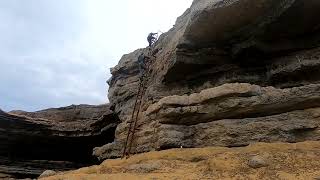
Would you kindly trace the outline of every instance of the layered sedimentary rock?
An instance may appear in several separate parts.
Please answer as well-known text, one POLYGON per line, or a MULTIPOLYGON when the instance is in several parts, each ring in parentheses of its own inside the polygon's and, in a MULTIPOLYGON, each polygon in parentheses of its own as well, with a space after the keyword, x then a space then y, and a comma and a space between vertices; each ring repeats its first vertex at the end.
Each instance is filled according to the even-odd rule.
POLYGON ((93 106, 83 105, 77 106, 73 105, 68 107, 40 111, 33 113, 18 111, 7 113, 0 111, 0 173, 6 174, 10 174, 14 177, 38 177, 45 169, 59 170, 67 170, 77 168, 96 163, 96 161, 92 156, 92 149, 97 146, 114 141, 114 132, 119 120, 113 113, 108 105, 93 106))
MULTIPOLYGON (((195 0, 192 5, 183 15, 178 18, 174 27, 168 32, 161 35, 158 41, 150 51, 156 56, 149 72, 147 89, 143 99, 142 112, 138 122, 139 126, 134 143, 134 152, 138 153, 153 150, 180 147, 199 147, 217 145, 230 147, 247 145, 253 142, 297 142, 309 140, 320 140, 320 70, 320 22, 315 18, 320 16, 320 1, 314 0, 307 1, 303 0, 195 0)), ((138 55, 142 52, 148 53, 149 49, 145 48, 123 56, 118 65, 111 69, 112 77, 109 81, 109 98, 122 122, 117 128, 114 142, 95 149, 94 154, 101 159, 119 157, 125 140, 131 115, 139 84, 137 62, 138 55)))
POLYGON ((79 121, 96 120, 100 119, 103 115, 106 116, 111 116, 112 112, 109 105, 69 105, 71 106, 64 107, 47 109, 34 112, 27 112, 19 110, 17 111, 11 111, 9 112, 10 114, 26 116, 32 118, 41 118, 54 121, 57 122, 70 122, 79 121))

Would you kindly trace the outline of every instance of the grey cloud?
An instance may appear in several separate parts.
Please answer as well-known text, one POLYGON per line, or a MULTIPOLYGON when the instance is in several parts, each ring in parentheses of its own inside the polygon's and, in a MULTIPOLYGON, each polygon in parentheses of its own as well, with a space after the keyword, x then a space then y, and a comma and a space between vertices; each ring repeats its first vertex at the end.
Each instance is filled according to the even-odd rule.
POLYGON ((11 53, 15 53, 24 54, 33 50, 50 50, 58 47, 67 39, 75 39, 81 36, 81 31, 87 24, 81 14, 84 5, 81 1, 69 0, 30 0, 26 1, 22 0, 5 0, 0 2, 0 15, 1 23, 0 27, 1 35, 0 37, 1 43, 0 47, 11 53))
MULTIPOLYGON (((99 104, 107 101, 106 95, 105 73, 106 69, 97 65, 87 66, 65 62, 52 64, 41 64, 41 63, 29 65, 28 63, 11 66, 7 64, 1 67, 0 78, 1 85, 0 92, 2 98, 0 100, 0 105, 4 110, 15 109, 37 110, 42 108, 62 106, 62 105, 86 103, 93 104, 99 104)), ((40 63, 44 59, 39 59, 40 63)))
POLYGON ((84 103, 93 104, 107 103, 106 92, 107 87, 105 83, 107 69, 102 62, 107 60, 89 59, 92 57, 81 57, 81 53, 87 53, 80 49, 76 49, 70 53, 64 48, 76 45, 83 32, 87 25, 86 18, 82 16, 85 9, 85 3, 81 0, 5 0, 0 2, 0 42, 0 80, 1 84, 0 91, 0 108, 6 110, 21 109, 31 111, 38 110, 44 108, 84 103))

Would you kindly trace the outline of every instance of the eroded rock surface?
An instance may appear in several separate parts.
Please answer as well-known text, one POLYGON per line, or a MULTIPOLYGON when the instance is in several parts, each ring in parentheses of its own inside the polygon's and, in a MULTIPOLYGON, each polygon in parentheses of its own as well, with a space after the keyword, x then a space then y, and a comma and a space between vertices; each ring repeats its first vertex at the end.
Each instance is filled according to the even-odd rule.
POLYGON ((29 177, 34 178, 39 176, 43 171, 48 169, 57 170, 67 170, 77 168, 96 163, 96 161, 92 156, 92 148, 114 141, 114 132, 119 120, 110 109, 109 105, 92 106, 84 105, 76 106, 72 106, 55 109, 50 109, 32 113, 20 111, 15 111, 8 113, 0 111, 0 173, 10 174, 16 177, 29 177))
MULTIPOLYGON (((147 89, 143 99, 143 105, 133 150, 138 153, 159 149, 164 149, 178 147, 201 147, 214 145, 231 147, 247 145, 254 142, 297 142, 309 140, 320 140, 320 106, 319 102, 320 78, 320 22, 315 18, 320 16, 320 1, 314 0, 307 1, 303 0, 195 0, 192 5, 183 15, 178 18, 174 27, 166 33, 161 35, 158 41, 151 50, 155 54, 149 75, 147 89)), ((141 49, 123 56, 118 65, 110 70, 113 76, 109 81, 109 99, 121 121, 117 128, 114 142, 95 149, 94 154, 100 159, 119 157, 125 140, 139 82, 137 64, 137 57, 142 52, 148 52, 148 49, 141 49)))

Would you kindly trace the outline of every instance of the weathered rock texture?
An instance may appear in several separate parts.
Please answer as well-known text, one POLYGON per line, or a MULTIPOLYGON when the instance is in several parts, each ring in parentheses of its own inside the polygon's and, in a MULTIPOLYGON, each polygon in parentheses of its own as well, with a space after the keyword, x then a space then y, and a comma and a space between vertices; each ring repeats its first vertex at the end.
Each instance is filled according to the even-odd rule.
MULTIPOLYGON (((320 17, 320 1, 313 0, 195 0, 192 5, 182 16, 177 19, 176 24, 169 32, 162 34, 152 50, 156 54, 150 73, 141 116, 139 122, 139 129, 136 135, 134 151, 138 153, 152 150, 179 147, 199 147, 217 145, 230 147, 247 145, 253 142, 274 142, 278 141, 295 142, 310 140, 320 140, 320 21, 315 17, 320 17)), ((117 127, 115 142, 95 149, 94 154, 101 159, 120 156, 123 143, 126 137, 128 126, 138 88, 138 79, 137 56, 142 52, 148 52, 148 49, 139 49, 132 53, 124 55, 117 66, 111 69, 112 77, 108 82, 110 86, 109 93, 109 98, 122 123, 117 127)))
POLYGON ((109 108, 109 105, 92 106, 84 105, 76 106, 72 106, 55 109, 50 109, 32 113, 20 111, 15 111, 8 113, 0 111, 0 173, 9 174, 15 177, 38 177, 43 171, 48 169, 57 170, 67 170, 81 167, 95 163, 96 161, 92 156, 92 148, 114 141, 114 132, 119 120, 109 108))

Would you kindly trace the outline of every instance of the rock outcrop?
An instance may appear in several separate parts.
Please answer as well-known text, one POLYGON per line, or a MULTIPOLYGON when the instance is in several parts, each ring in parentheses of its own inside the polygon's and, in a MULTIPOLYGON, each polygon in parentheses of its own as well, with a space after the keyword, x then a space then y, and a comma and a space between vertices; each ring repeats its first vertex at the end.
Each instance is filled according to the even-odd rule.
POLYGON ((68 107, 40 111, 32 113, 20 111, 15 111, 8 113, 0 111, 0 173, 7 174, 17 178, 23 178, 28 177, 33 178, 37 177, 44 171, 48 169, 57 170, 69 170, 93 164, 97 162, 92 156, 92 148, 114 141, 114 134, 115 130, 120 120, 115 116, 108 105, 93 106, 83 105, 77 106, 73 105, 68 107))
MULTIPOLYGON (((149 72, 147 89, 143 99, 143 105, 134 144, 135 153, 179 147, 200 147, 217 145, 230 147, 245 146, 255 142, 297 142, 309 140, 320 140, 320 28, 320 22, 315 18, 320 16, 320 0, 264 0, 260 1, 252 0, 195 0, 192 5, 183 15, 178 18, 174 27, 166 33, 161 35, 151 51, 156 56, 149 72)), ((109 99, 121 121, 116 130, 115 141, 94 150, 94 154, 101 160, 120 156, 127 131, 139 84, 137 58, 141 52, 147 53, 149 48, 137 50, 129 54, 123 56, 118 65, 111 69, 112 77, 108 82, 110 86, 109 93, 109 99)))

